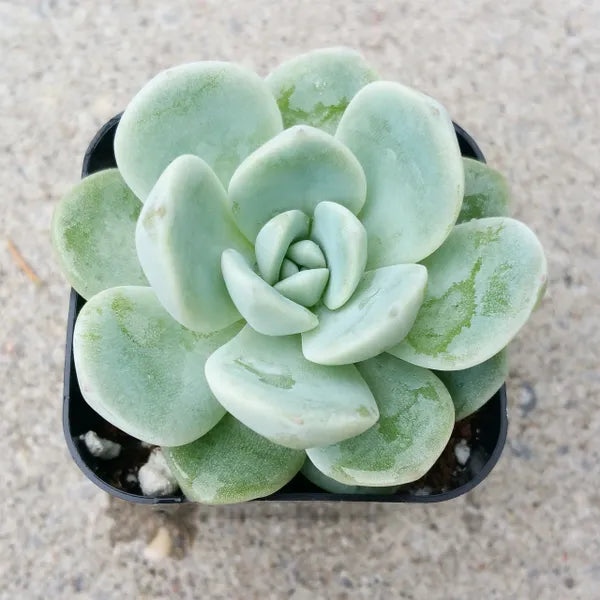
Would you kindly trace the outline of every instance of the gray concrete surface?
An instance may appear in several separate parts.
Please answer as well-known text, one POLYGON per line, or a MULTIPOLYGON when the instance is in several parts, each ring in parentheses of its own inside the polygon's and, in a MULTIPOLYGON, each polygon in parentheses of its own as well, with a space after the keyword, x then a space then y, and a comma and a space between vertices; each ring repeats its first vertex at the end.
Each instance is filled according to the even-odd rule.
POLYGON ((114 598, 469 599, 600 598, 600 374, 598 369, 600 212, 598 157, 600 150, 600 3, 592 0, 547 0, 483 2, 230 1, 118 1, 17 0, 0 2, 0 162, 3 182, 0 203, 0 378, 3 387, 0 420, 0 598, 114 598), (492 164, 507 173, 514 189, 514 212, 538 233, 549 253, 550 285, 546 300, 512 347, 509 441, 500 464, 486 482, 466 497, 439 506, 259 504, 223 508, 189 507, 167 515, 111 500, 83 477, 67 455, 60 424, 61 383, 68 290, 52 257, 47 231, 55 201, 78 177, 83 150, 99 125, 121 109, 140 86, 160 69, 186 61, 207 58, 237 60, 265 74, 281 60, 307 49, 342 43, 362 50, 385 77, 411 84, 440 99, 456 119, 477 138, 492 164), (146 546, 163 526, 173 544, 169 557, 150 559, 146 546), (38 286, 20 268, 5 242, 10 239, 42 280, 38 286))

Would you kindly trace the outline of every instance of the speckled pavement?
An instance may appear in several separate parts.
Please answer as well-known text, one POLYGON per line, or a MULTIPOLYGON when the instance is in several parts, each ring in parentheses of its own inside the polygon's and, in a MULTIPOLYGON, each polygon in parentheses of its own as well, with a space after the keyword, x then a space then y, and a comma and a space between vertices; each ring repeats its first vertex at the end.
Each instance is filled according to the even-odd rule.
POLYGON ((600 148, 600 3, 594 0, 548 0, 485 2, 230 1, 118 1, 14 0, 0 2, 0 166, 2 174, 0 225, 0 376, 2 383, 0 453, 3 500, 0 505, 0 597, 28 600, 55 598, 117 599, 126 598, 295 599, 598 599, 600 595, 600 374, 598 366, 600 267, 600 205, 598 163, 600 148), (61 432, 60 409, 68 289, 52 257, 47 228, 58 196, 77 180, 84 150, 100 124, 122 109, 139 87, 160 69, 187 61, 209 58, 236 60, 265 74, 281 60, 308 49, 343 43, 361 50, 384 77, 415 86, 444 102, 454 119, 475 136, 492 164, 508 174, 514 191, 514 214, 536 230, 547 250, 551 280, 545 301, 512 346, 509 441, 499 464, 487 481, 467 496, 441 505, 252 504, 219 508, 186 506, 167 514, 114 501, 86 480, 68 456, 61 432), (39 277, 38 286, 15 261, 15 247, 39 277), (148 543, 158 533, 172 545, 168 556, 148 543))

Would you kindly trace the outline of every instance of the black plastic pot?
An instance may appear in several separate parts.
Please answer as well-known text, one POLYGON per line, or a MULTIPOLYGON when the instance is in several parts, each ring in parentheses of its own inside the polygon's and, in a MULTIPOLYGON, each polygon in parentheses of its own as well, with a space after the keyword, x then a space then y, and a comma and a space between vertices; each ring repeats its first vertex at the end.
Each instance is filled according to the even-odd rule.
MULTIPOLYGON (((79 311, 86 301, 72 289, 70 299, 67 329, 63 405, 63 426, 69 452, 78 466, 89 479, 102 489, 115 497, 142 504, 174 504, 188 501, 181 495, 166 497, 144 497, 135 484, 127 483, 126 474, 132 463, 141 464, 150 451, 137 440, 110 425, 87 404, 82 397, 75 371, 72 346, 74 325, 79 311), (109 461, 96 458, 88 452, 79 436, 92 429, 100 435, 121 443, 124 449, 120 457, 109 461)), ((352 495, 328 493, 319 489, 299 474, 282 489, 261 500, 290 501, 338 501, 413 502, 417 503, 438 502, 454 498, 471 490, 487 476, 497 462, 504 446, 507 432, 507 408, 506 387, 504 385, 479 411, 469 418, 471 457, 464 468, 459 468, 454 487, 442 491, 434 489, 427 494, 422 488, 429 487, 426 480, 403 486, 395 495, 352 495)), ((114 135, 121 115, 117 115, 105 124, 91 141, 83 161, 82 176, 116 166, 113 148, 114 135)), ((454 124, 462 155, 485 162, 483 154, 473 139, 459 126, 454 124)), ((461 436, 459 431, 451 440, 440 461, 452 454, 453 450, 450 446, 461 436)), ((459 423, 454 432, 465 426, 459 423)))

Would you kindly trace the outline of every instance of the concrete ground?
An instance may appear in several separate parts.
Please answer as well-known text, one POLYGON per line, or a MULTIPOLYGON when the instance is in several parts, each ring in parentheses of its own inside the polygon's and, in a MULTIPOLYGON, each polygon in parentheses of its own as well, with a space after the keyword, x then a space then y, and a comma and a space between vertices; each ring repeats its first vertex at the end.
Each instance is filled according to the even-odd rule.
POLYGON ((598 168, 600 148, 600 3, 580 0, 548 0, 485 2, 230 1, 0 0, 0 112, 2 192, 0 203, 0 374, 1 385, 0 456, 3 499, 0 504, 0 598, 51 598, 370 599, 589 599, 600 598, 600 374, 598 367, 600 267, 600 202, 598 168), (343 43, 361 50, 384 77, 413 85, 436 97, 479 142, 491 164, 508 174, 514 191, 514 213, 536 230, 547 250, 551 281, 544 303, 512 346, 509 440, 500 463, 486 482, 467 496, 441 505, 252 504, 219 508, 187 506, 170 515, 114 501, 86 480, 68 456, 61 430, 62 373, 68 289, 53 260, 48 232, 52 210, 61 194, 77 181, 84 148, 99 126, 120 110, 147 79, 165 67, 203 58, 236 60, 265 74, 280 61, 307 49, 343 43), (172 543, 169 555, 160 559, 147 544, 158 534, 172 543), (40 280, 18 263, 16 248, 40 280))

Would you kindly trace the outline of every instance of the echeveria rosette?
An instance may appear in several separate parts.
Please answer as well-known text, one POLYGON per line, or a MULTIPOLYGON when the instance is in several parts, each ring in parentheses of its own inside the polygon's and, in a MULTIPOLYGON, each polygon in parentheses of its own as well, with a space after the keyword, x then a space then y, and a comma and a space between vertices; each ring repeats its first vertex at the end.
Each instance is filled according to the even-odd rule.
POLYGON ((285 62, 264 81, 240 66, 217 62, 193 63, 162 72, 145 86, 126 109, 114 138, 118 169, 85 178, 61 203, 54 220, 53 239, 70 282, 89 299, 79 315, 74 336, 75 361, 84 398, 106 419, 137 438, 163 446, 173 472, 188 498, 210 503, 243 501, 273 492, 291 479, 304 463, 304 475, 325 489, 355 493, 394 489, 425 474, 445 447, 455 421, 478 409, 502 383, 506 375, 506 345, 525 322, 543 289, 546 263, 539 243, 528 227, 507 217, 508 190, 501 174, 461 156, 451 120, 438 102, 401 84, 379 81, 360 55, 346 49, 324 49, 285 62))

